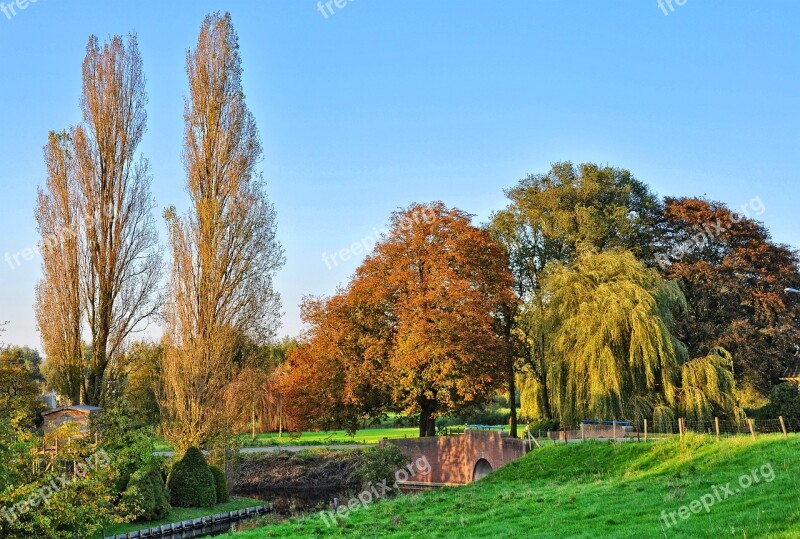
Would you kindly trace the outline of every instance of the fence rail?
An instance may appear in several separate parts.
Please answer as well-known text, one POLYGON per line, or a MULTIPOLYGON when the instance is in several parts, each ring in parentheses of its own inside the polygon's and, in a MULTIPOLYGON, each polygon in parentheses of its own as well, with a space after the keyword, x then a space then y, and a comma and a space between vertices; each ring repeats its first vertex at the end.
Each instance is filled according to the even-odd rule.
POLYGON ((735 420, 715 418, 711 420, 691 420, 683 418, 655 421, 646 419, 618 421, 589 421, 555 431, 536 430, 529 433, 537 439, 558 442, 566 442, 593 439, 611 439, 623 441, 645 441, 674 436, 682 436, 688 433, 706 434, 717 437, 749 436, 755 438, 761 434, 782 434, 786 436, 791 433, 800 433, 800 418, 786 418, 780 417, 776 419, 751 419, 735 420))

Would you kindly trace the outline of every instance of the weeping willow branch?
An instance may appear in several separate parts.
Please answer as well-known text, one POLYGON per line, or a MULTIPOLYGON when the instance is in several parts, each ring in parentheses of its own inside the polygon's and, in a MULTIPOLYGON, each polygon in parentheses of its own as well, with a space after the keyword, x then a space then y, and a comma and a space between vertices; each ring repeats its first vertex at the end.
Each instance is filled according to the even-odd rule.
POLYGON ((602 253, 587 252, 578 257, 572 266, 555 265, 544 282, 548 326, 554 330, 549 350, 551 367, 548 379, 552 400, 563 421, 573 422, 583 417, 616 418, 650 415, 658 405, 673 406, 676 398, 676 379, 680 365, 686 360, 686 348, 670 333, 671 313, 685 308, 685 299, 676 284, 662 280, 655 271, 645 267, 630 252, 614 250, 602 253))
POLYGON ((713 348, 707 356, 688 361, 681 366, 680 410, 685 417, 698 420, 708 419, 715 415, 723 415, 738 418, 743 416, 743 411, 737 407, 733 393, 735 386, 733 370, 733 359, 730 353, 721 347, 713 348))

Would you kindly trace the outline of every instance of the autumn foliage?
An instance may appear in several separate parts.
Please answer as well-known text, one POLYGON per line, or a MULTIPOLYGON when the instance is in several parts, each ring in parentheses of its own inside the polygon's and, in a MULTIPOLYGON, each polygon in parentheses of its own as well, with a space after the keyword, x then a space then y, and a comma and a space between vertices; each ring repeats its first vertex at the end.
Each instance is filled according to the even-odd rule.
POLYGON ((687 316, 679 321, 676 334, 686 346, 693 357, 704 355, 717 347, 723 347, 733 355, 737 382, 756 394, 767 395, 790 361, 799 335, 796 319, 798 307, 796 297, 785 294, 784 287, 797 287, 800 283, 797 254, 787 246, 774 243, 763 224, 732 211, 723 204, 696 198, 667 198, 664 212, 667 228, 667 244, 672 246, 670 261, 663 265, 665 277, 678 281, 687 299, 689 311, 687 316))
POLYGON ((511 290, 512 280, 505 251, 485 231, 472 225, 469 214, 437 204, 416 205, 392 215, 390 231, 357 270, 351 284, 330 298, 308 298, 303 305, 303 317, 309 328, 303 343, 289 361, 281 386, 294 415, 307 424, 326 427, 338 425, 354 429, 361 418, 391 411, 420 415, 420 435, 434 435, 437 415, 481 404, 500 387, 509 351, 501 332, 500 313, 515 300, 511 290))

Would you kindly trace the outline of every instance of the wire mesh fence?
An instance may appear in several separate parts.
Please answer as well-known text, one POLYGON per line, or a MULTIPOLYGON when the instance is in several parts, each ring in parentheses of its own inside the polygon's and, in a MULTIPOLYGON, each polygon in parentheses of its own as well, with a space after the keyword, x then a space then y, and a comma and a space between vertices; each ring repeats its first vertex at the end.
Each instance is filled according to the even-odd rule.
POLYGON ((755 437, 767 434, 800 434, 800 418, 754 419, 733 420, 729 419, 693 420, 680 418, 672 420, 648 420, 644 419, 628 421, 587 421, 575 426, 549 431, 541 430, 529 431, 530 435, 538 439, 557 443, 596 439, 601 440, 638 441, 647 441, 681 435, 687 433, 705 434, 720 438, 724 437, 745 436, 755 437))

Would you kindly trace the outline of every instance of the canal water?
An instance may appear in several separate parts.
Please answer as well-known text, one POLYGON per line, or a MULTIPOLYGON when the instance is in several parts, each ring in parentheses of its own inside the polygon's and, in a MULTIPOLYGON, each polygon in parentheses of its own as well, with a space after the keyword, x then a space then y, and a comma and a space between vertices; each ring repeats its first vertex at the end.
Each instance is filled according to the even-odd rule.
POLYGON ((280 518, 286 518, 305 513, 327 509, 329 505, 334 499, 343 497, 343 492, 338 489, 300 488, 287 489, 268 489, 251 492, 245 492, 237 491, 237 495, 264 501, 265 505, 272 504, 273 510, 272 514, 280 518))
MULTIPOLYGON (((327 509, 329 504, 336 498, 342 498, 342 492, 337 489, 323 489, 306 488, 302 489, 278 489, 262 490, 255 492, 247 492, 237 491, 235 495, 262 500, 266 506, 272 505, 271 518, 284 519, 306 513, 327 509)), ((239 530, 254 525, 253 518, 231 523, 220 523, 193 530, 189 530, 162 535, 159 539, 187 539, 220 535, 224 534, 230 531, 239 530)))

